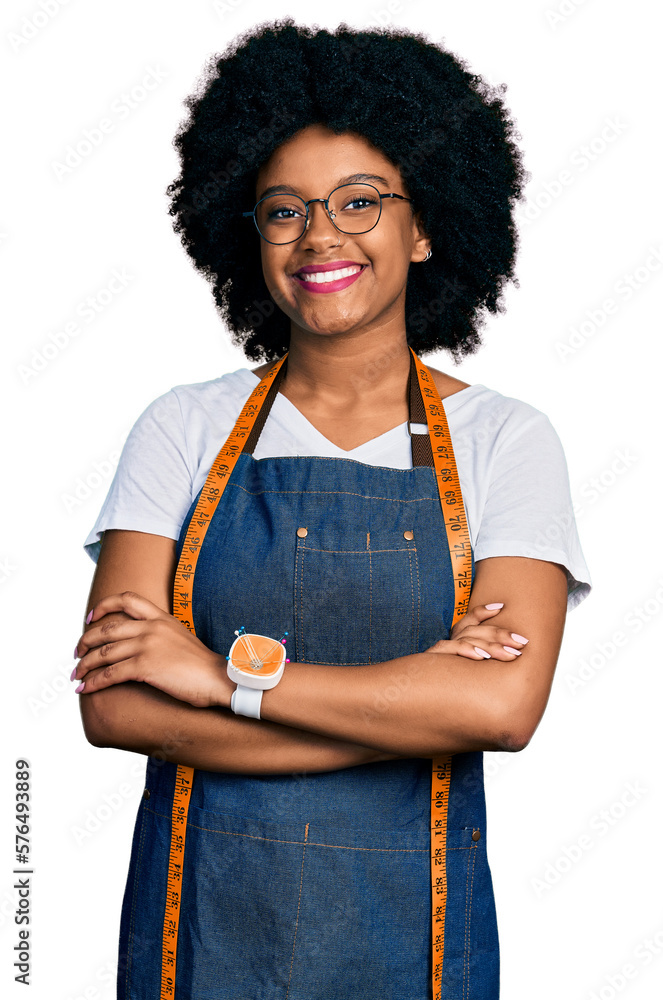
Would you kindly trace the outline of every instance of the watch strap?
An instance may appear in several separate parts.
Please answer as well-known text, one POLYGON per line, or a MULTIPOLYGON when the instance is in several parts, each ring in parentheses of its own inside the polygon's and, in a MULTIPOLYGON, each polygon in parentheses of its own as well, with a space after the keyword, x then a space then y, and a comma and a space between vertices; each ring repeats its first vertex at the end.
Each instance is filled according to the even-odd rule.
POLYGON ((260 719, 260 710, 263 692, 261 689, 250 688, 242 685, 238 685, 233 693, 232 692, 230 706, 232 711, 236 714, 242 715, 253 718, 260 719))

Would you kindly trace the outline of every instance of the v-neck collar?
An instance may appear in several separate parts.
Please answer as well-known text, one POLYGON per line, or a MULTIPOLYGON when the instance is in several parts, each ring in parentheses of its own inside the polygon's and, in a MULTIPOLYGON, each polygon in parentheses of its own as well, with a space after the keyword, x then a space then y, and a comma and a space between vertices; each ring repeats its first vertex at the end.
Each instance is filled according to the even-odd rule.
MULTIPOLYGON (((290 400, 282 392, 277 392, 272 409, 285 410, 294 421, 300 425, 308 440, 313 435, 328 449, 333 449, 339 457, 354 458, 382 451, 390 442, 400 440, 407 435, 407 420, 398 425, 350 450, 346 450, 337 445, 320 432, 290 400)), ((443 402, 446 413, 455 406, 451 401, 475 388, 486 388, 479 384, 473 384, 445 398, 443 402)), ((250 369, 246 368, 242 370, 247 372, 257 384, 261 379, 250 369)))

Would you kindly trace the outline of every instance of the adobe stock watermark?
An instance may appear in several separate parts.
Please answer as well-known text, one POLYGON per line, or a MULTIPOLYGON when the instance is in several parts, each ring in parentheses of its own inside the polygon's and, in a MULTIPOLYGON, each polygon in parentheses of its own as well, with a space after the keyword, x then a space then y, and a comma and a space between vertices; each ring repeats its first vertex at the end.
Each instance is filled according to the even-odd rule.
POLYGON ((622 306, 631 301, 634 295, 642 289, 660 269, 663 261, 663 246, 649 246, 647 250, 647 257, 634 270, 623 273, 614 283, 611 290, 612 294, 604 298, 592 308, 586 309, 584 318, 569 328, 571 334, 564 340, 555 341, 556 353, 563 363, 575 355, 602 329, 616 316, 622 306))
POLYGON ((597 676, 606 666, 617 657, 622 649, 651 622, 659 617, 663 608, 663 579, 660 579, 656 588, 646 599, 630 608, 623 616, 621 627, 612 631, 610 635, 595 645, 593 652, 582 658, 576 671, 566 676, 566 685, 571 694, 575 695, 597 676))
POLYGON ((77 988, 76 992, 67 994, 66 1000, 105 1000, 106 997, 110 1000, 111 994, 115 996, 115 990, 117 979, 118 967, 116 958, 105 962, 105 963, 98 967, 94 975, 95 982, 101 983, 101 986, 97 986, 91 983, 82 989, 77 988))
POLYGON ((629 126, 617 116, 606 118, 600 132, 573 150, 568 159, 568 164, 550 180, 542 182, 537 193, 526 197, 524 206, 517 209, 515 215, 519 224, 526 226, 539 219, 545 211, 551 207, 579 177, 601 158, 604 154, 623 134, 629 126))
POLYGON ((579 501, 574 504, 574 514, 577 520, 584 513, 587 508, 600 500, 631 468, 638 460, 638 456, 634 454, 629 445, 616 451, 610 462, 598 474, 591 477, 581 485, 578 491, 579 495, 585 503, 579 501))
POLYGON ((183 738, 178 734, 165 736, 158 748, 150 751, 142 760, 135 761, 130 768, 129 774, 132 779, 140 778, 140 782, 122 781, 114 791, 103 793, 99 802, 92 808, 88 808, 79 823, 71 825, 69 829, 74 840, 79 847, 105 826, 117 813, 127 801, 131 801, 133 806, 137 805, 134 797, 139 788, 149 787, 151 777, 178 751, 191 745, 190 739, 183 738))
POLYGON ((135 781, 122 781, 113 791, 102 793, 100 802, 88 809, 78 823, 70 825, 69 831, 78 848, 106 825, 118 812, 127 801, 136 804, 135 798, 139 787, 142 787, 145 773, 145 762, 138 760, 133 763, 129 773, 133 779, 140 778, 140 786, 135 781))
POLYGON ((639 780, 628 782, 618 797, 591 817, 585 830, 571 843, 562 847, 555 859, 546 862, 540 875, 529 880, 538 899, 544 896, 584 859, 587 854, 594 850, 598 843, 619 824, 633 807, 637 805, 649 791, 639 780))
POLYGON ((663 927, 644 937, 633 950, 631 960, 624 963, 615 971, 604 976, 601 984, 587 996, 587 1000, 615 1000, 632 981, 636 979, 642 970, 649 967, 663 952, 663 927))
POLYGON ((27 705, 33 717, 37 717, 61 698, 64 693, 70 691, 72 684, 70 680, 72 669, 78 661, 73 659, 59 666, 54 674, 40 682, 38 689, 26 698, 27 705))
POLYGON ((18 567, 11 562, 11 557, 7 556, 3 557, 0 557, 0 584, 6 583, 16 571, 18 567))
POLYGON ((69 176, 97 149, 105 142, 106 138, 116 130, 118 124, 126 120, 162 83, 169 75, 158 67, 147 67, 139 83, 134 84, 129 90, 124 91, 111 102, 108 114, 101 118, 92 126, 84 128, 80 137, 72 143, 67 145, 61 159, 51 161, 51 167, 59 182, 69 176))
POLYGON ((228 160, 221 169, 210 171, 206 176, 206 180, 193 189, 190 203, 181 205, 179 211, 183 221, 188 222, 192 216, 201 214, 208 206, 232 181, 236 176, 241 175, 247 165, 271 150, 276 141, 288 127, 295 123, 295 116, 282 111, 279 115, 273 115, 269 123, 252 135, 247 135, 237 148, 235 157, 228 160))
POLYGON ((227 15, 234 12, 238 8, 244 4, 245 0, 213 0, 212 4, 212 8, 219 18, 223 18, 227 15))
POLYGON ((564 24, 576 13, 579 7, 584 6, 586 0, 562 0, 555 8, 547 8, 545 12, 546 20, 549 25, 555 29, 564 24))
POLYGON ((19 25, 15 30, 8 32, 7 37, 10 46, 15 53, 23 50, 26 45, 41 33, 46 26, 57 16, 63 6, 67 6, 71 0, 41 0, 30 14, 24 15, 19 25))
MULTIPOLYGON (((17 366, 17 370, 25 386, 55 361, 85 329, 77 319, 71 319, 59 329, 49 332, 47 340, 38 347, 31 348, 29 360, 17 366)), ((126 267, 113 269, 110 277, 101 288, 81 299, 74 308, 74 314, 88 326, 96 320, 122 293, 134 279, 134 275, 130 274, 126 267)))
POLYGON ((100 486, 105 485, 114 474, 118 464, 122 449, 118 448, 110 452, 107 458, 93 463, 93 469, 83 476, 76 477, 70 492, 61 493, 60 498, 68 515, 70 515, 84 504, 100 486))

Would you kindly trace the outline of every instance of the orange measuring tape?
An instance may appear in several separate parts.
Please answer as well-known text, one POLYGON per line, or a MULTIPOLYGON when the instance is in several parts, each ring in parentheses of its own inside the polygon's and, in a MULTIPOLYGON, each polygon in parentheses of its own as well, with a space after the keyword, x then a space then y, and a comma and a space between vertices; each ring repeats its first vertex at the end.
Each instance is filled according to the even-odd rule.
MULTIPOLYGON (((173 589, 173 614, 195 635, 192 608, 193 584, 199 553, 217 505, 271 385, 287 356, 287 351, 257 385, 245 403, 231 433, 213 463, 188 526, 175 575, 173 589)), ((469 605, 471 582, 471 549, 469 532, 448 425, 441 399, 428 369, 412 351, 425 409, 433 455, 435 472, 446 529, 454 581, 454 612, 451 628, 465 613, 469 605)), ((178 930, 183 886, 183 867, 188 810, 195 768, 179 764, 176 773, 171 822, 171 834, 162 943, 161 1000, 173 1000, 175 993, 178 930)), ((446 836, 452 754, 432 760, 431 801, 431 853, 433 994, 434 1000, 441 1000, 445 916, 447 895, 446 836)))

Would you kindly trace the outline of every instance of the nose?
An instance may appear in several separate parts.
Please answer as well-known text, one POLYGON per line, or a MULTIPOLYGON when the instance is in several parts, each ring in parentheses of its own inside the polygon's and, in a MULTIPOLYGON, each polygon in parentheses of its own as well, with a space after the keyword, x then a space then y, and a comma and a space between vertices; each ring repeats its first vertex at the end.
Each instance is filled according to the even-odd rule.
POLYGON ((332 240, 332 244, 337 244, 343 235, 333 225, 324 202, 320 199, 309 203, 307 223, 304 233, 300 239, 300 243, 313 245, 317 243, 332 240))

